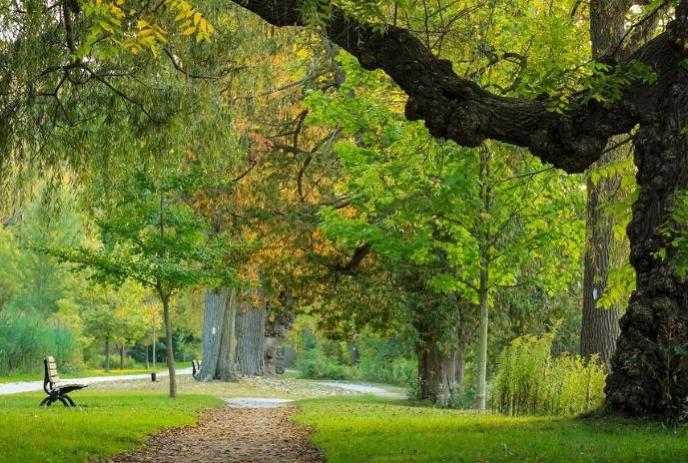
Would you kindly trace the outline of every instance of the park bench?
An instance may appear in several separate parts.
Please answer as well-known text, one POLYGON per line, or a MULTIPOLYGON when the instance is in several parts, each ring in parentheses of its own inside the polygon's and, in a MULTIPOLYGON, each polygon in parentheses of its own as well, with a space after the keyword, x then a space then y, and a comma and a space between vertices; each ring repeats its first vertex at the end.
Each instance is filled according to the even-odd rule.
POLYGON ((48 407, 58 400, 65 406, 70 407, 77 406, 67 394, 73 391, 87 387, 86 385, 78 384, 61 384, 58 374, 57 367, 54 357, 50 356, 44 360, 45 373, 43 389, 48 396, 41 402, 40 406, 44 406, 48 407))
POLYGON ((196 359, 192 360, 192 374, 193 378, 196 378, 199 373, 200 373, 202 362, 196 359))

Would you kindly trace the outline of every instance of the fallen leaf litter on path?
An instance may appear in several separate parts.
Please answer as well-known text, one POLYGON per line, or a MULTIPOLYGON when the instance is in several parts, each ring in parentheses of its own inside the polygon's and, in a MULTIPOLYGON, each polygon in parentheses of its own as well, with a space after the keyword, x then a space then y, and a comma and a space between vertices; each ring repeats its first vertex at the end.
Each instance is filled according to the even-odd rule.
POLYGON ((150 437, 144 446, 136 450, 113 457, 105 463, 321 463, 325 461, 321 453, 308 442, 309 432, 295 425, 289 418, 297 411, 291 407, 269 408, 239 408, 226 407, 219 409, 204 410, 198 425, 175 429, 164 430, 150 437))

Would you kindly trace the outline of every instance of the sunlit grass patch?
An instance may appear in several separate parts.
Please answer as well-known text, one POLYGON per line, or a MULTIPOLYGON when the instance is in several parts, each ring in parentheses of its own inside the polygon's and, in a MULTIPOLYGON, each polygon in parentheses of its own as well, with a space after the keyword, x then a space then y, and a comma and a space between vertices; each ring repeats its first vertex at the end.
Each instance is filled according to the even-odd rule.
POLYGON ((655 423, 635 424, 617 420, 582 420, 563 418, 531 417, 507 417, 493 414, 481 415, 470 412, 423 408, 397 402, 368 397, 340 397, 299 402, 302 412, 294 419, 299 423, 314 428, 313 443, 325 452, 329 463, 456 462, 647 462, 669 462, 688 461, 688 428, 668 429, 655 423))
POLYGON ((4 463, 19 463, 48 462, 61 463, 84 462, 111 455, 130 449, 141 443, 147 435, 161 428, 193 424, 197 421, 199 409, 221 405, 220 401, 213 397, 201 395, 184 395, 173 401, 162 394, 91 392, 84 392, 72 394, 79 407, 73 409, 64 407, 59 403, 49 408, 39 408, 38 404, 44 395, 30 394, 0 396, 0 461, 4 463))

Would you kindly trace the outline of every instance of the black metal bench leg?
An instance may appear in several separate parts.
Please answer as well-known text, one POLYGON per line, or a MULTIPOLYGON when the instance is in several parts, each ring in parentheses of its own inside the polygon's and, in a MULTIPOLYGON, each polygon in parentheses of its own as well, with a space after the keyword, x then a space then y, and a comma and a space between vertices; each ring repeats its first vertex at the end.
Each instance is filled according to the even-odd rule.
POLYGON ((71 407, 76 407, 76 405, 74 401, 67 395, 64 395, 63 398, 67 400, 71 407))
POLYGON ((67 402, 63 396, 61 396, 57 399, 66 407, 70 407, 69 403, 67 402))
POLYGON ((45 398, 44 398, 42 402, 40 403, 39 407, 49 406, 48 403, 50 400, 50 396, 49 396, 45 398))

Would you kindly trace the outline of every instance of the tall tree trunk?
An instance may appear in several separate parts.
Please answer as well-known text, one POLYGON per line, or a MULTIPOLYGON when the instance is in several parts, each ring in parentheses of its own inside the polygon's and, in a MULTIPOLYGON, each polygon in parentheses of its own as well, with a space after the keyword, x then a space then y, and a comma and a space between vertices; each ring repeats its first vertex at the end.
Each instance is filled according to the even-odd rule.
POLYGON ((170 398, 177 398, 177 390, 176 369, 173 348, 173 333, 169 303, 169 296, 165 296, 160 299, 162 299, 166 341, 166 358, 169 374, 169 394, 170 398))
POLYGON ((197 379, 201 381, 209 381, 215 379, 226 381, 232 381, 236 379, 235 362, 235 343, 234 328, 236 308, 236 290, 226 288, 206 289, 204 304, 203 351, 202 367, 197 379))
MULTIPOLYGON (((489 229, 489 224, 486 220, 480 233, 481 240, 479 244, 480 256, 479 285, 478 289, 479 303, 479 327, 478 350, 478 378, 476 404, 476 410, 485 410, 487 398, 487 367, 489 320, 489 297, 491 250, 494 241, 489 229)), ((491 151, 484 145, 480 153, 480 174, 482 213, 489 217, 493 199, 491 180, 491 164, 492 156, 491 151)))
POLYGON ((236 330, 236 316, 239 303, 239 292, 233 288, 227 301, 227 307, 224 318, 223 329, 223 335, 220 346, 220 349, 216 372, 216 378, 222 381, 236 381, 238 376, 236 364, 236 353, 237 349, 236 330))
MULTIPOLYGON (((584 280, 582 320, 580 336, 580 351, 582 356, 588 358, 595 354, 599 354, 599 361, 608 367, 616 346, 616 340, 620 332, 619 323, 620 308, 616 306, 605 309, 598 306, 599 299, 606 289, 611 257, 614 248, 622 245, 614 241, 612 216, 602 208, 619 199, 622 193, 620 189, 620 178, 618 174, 593 182, 589 171, 587 178, 587 192, 588 196, 586 234, 586 246, 584 264, 584 280)), ((626 0, 592 0, 590 6, 591 16, 590 27, 593 58, 598 59, 615 52, 625 35, 625 15, 628 5, 626 0)), ((592 169, 600 169, 626 156, 625 150, 616 149, 602 156, 592 169)), ((614 137, 609 141, 612 145, 618 142, 618 137, 614 137)))
POLYGON ((480 309, 479 322, 478 357, 478 389, 476 399, 476 409, 485 411, 487 390, 486 384, 487 372, 487 356, 489 319, 488 294, 487 284, 488 278, 487 269, 485 268, 480 271, 479 305, 480 309))
POLYGON ((120 362, 119 369, 122 370, 124 369, 124 362, 125 350, 125 346, 122 344, 120 347, 119 351, 120 357, 120 362))
POLYGON ((627 230, 631 245, 631 263, 636 271, 636 290, 632 296, 626 313, 621 320, 621 333, 612 362, 612 373, 608 378, 606 389, 608 405, 614 410, 634 415, 660 415, 666 417, 680 417, 686 410, 686 398, 688 394, 688 357, 685 353, 688 342, 688 280, 678 276, 673 259, 676 251, 670 245, 672 234, 661 232, 674 222, 672 215, 677 191, 688 189, 688 139, 681 131, 688 126, 688 72, 677 70, 672 82, 665 86, 651 119, 644 123, 635 136, 635 161, 638 168, 637 180, 640 188, 639 198, 633 208, 633 219, 627 230))
POLYGON ((243 375, 262 376, 265 370, 264 359, 266 307, 264 299, 260 293, 257 307, 251 307, 250 301, 243 301, 236 316, 237 359, 238 369, 243 375))

